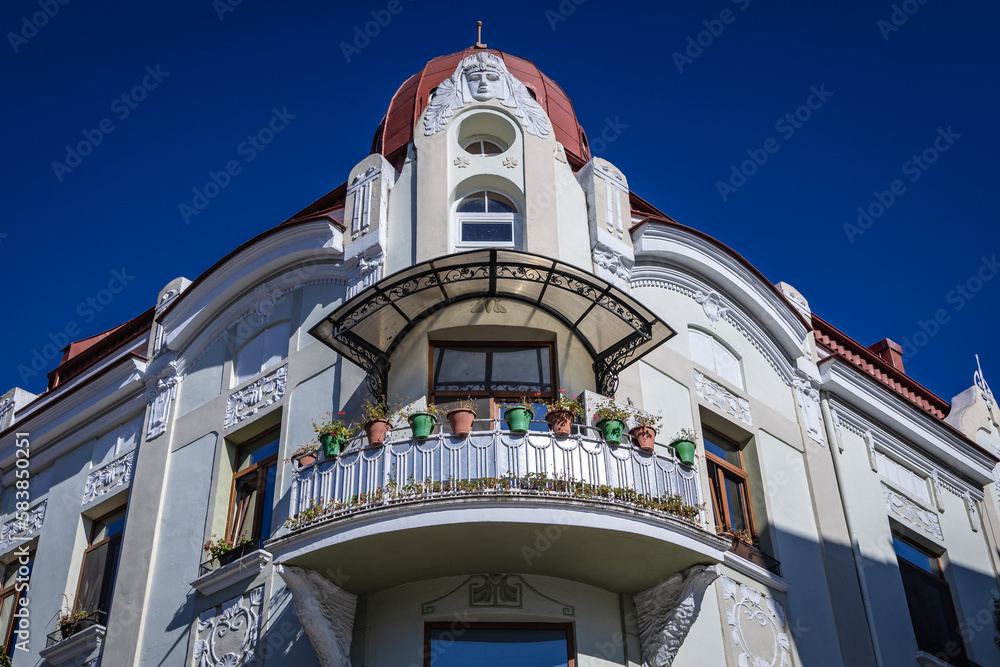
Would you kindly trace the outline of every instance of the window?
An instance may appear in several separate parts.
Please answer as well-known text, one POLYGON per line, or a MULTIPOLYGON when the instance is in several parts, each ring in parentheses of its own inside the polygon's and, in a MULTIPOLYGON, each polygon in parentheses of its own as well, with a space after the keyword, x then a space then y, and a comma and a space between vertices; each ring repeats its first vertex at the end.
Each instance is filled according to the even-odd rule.
POLYGON ((957 618, 947 582, 943 578, 939 557, 894 532, 893 541, 911 620, 919 649, 953 665, 969 665, 957 618))
POLYGON ((459 230, 459 245, 477 247, 513 247, 517 245, 515 220, 517 211, 515 204, 508 197, 491 190, 482 190, 468 195, 458 202, 456 213, 459 230))
POLYGON ((874 454, 876 462, 876 468, 880 474, 917 498, 927 503, 932 502, 926 479, 889 457, 881 451, 876 450, 874 454))
POLYGON ((15 627, 16 614, 27 600, 27 587, 33 564, 34 552, 21 556, 6 565, 3 569, 3 574, 0 591, 0 637, 0 642, 6 649, 5 654, 12 657, 14 650, 13 632, 15 627))
POLYGON ((137 416, 109 431, 98 438, 94 460, 96 466, 101 466, 134 449, 139 440, 145 414, 140 412, 137 416))
POLYGON ((475 137, 463 144, 463 148, 469 153, 475 156, 485 157, 502 154, 507 148, 497 139, 489 137, 475 137))
POLYGON ((101 623, 106 625, 110 611, 116 575, 121 552, 122 535, 125 524, 126 513, 125 509, 119 509, 92 522, 89 544, 84 556, 79 586, 76 598, 76 607, 89 611, 101 612, 99 618, 101 623))
POLYGON ((478 399, 480 404, 477 414, 481 417, 500 418, 500 405, 525 396, 536 401, 534 420, 542 420, 546 411, 545 403, 553 399, 553 356, 550 344, 497 345, 453 343, 431 343, 432 375, 429 400, 447 410, 448 402, 467 397, 478 399))
POLYGON ((576 663, 573 650, 572 626, 568 624, 466 623, 425 623, 425 667, 466 667, 471 664, 480 667, 506 667, 513 664, 522 667, 575 667, 576 663))
POLYGON ((739 359, 716 339, 712 336, 699 330, 689 328, 689 334, 692 360, 708 369, 721 378, 743 389, 743 379, 739 359))
POLYGON ((276 365, 287 356, 290 331, 290 326, 288 322, 283 322, 270 327, 260 332, 244 344, 237 353, 234 362, 234 377, 233 386, 243 383, 252 377, 276 365))
POLYGON ((704 433, 704 440, 708 473, 711 489, 712 501, 717 523, 723 531, 728 531, 749 539, 747 541, 755 543, 756 537, 747 476, 743 466, 742 453, 736 444, 724 437, 706 429, 704 433))
POLYGON ((234 540, 244 535, 252 540, 270 535, 274 493, 277 458, 279 442, 277 430, 273 430, 238 448, 236 454, 236 465, 231 496, 229 517, 227 523, 227 539, 234 540))

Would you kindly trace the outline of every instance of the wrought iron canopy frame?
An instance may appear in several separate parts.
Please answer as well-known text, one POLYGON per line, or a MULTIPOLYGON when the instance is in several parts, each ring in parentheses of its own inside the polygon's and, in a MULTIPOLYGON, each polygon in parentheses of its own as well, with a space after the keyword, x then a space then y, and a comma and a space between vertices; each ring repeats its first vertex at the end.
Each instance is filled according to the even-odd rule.
POLYGON ((597 390, 608 397, 616 394, 619 372, 673 336, 676 332, 633 298, 611 284, 576 267, 532 253, 501 249, 481 249, 440 257, 392 274, 340 306, 311 329, 309 333, 366 371, 368 388, 376 396, 385 395, 391 355, 403 340, 423 320, 442 309, 459 302, 476 299, 501 299, 517 301, 539 308, 565 325, 580 341, 593 360, 597 390))

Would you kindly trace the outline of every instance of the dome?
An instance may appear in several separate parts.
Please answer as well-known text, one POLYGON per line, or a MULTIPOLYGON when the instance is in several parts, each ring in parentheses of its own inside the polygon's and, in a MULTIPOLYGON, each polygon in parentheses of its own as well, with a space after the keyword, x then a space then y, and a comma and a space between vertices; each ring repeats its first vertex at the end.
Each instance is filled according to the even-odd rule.
MULTIPOLYGON (((376 131, 371 153, 380 152, 398 169, 405 154, 407 144, 413 139, 414 129, 434 90, 441 82, 452 75, 461 60, 484 49, 469 47, 463 51, 439 57, 428 62, 423 69, 406 80, 393 96, 387 113, 376 131)), ((556 140, 562 143, 572 164, 582 166, 591 158, 585 134, 577 119, 569 98, 553 80, 541 72, 531 61, 493 49, 487 50, 503 59, 510 73, 525 85, 548 115, 554 128, 556 140)))

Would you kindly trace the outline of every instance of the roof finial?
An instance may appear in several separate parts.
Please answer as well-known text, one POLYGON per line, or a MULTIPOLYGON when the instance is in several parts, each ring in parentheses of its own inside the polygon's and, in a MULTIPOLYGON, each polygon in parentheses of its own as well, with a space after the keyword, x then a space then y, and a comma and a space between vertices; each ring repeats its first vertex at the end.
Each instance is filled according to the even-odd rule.
POLYGON ((475 48, 486 48, 487 46, 486 44, 482 43, 481 39, 482 33, 482 21, 477 21, 477 31, 478 29, 477 43, 475 44, 475 48))

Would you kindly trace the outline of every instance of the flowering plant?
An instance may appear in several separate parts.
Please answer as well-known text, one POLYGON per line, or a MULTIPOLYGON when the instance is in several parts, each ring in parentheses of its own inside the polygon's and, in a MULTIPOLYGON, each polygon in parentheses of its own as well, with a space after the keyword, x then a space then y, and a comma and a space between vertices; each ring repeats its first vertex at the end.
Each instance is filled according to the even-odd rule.
POLYGON ((332 412, 325 413, 319 422, 313 421, 313 427, 315 432, 319 437, 325 434, 329 434, 336 438, 348 438, 354 429, 353 424, 349 424, 339 418, 345 415, 345 411, 340 411, 337 418, 333 417, 332 412))
POLYGON ((584 406, 578 397, 574 397, 563 388, 560 388, 558 397, 553 400, 551 404, 550 410, 567 410, 573 413, 574 417, 581 420, 585 415, 584 406))
POLYGON ((695 442, 697 437, 696 430, 689 428, 682 428, 677 434, 674 438, 673 442, 684 440, 695 442))
POLYGON ((385 395, 382 395, 378 401, 367 399, 362 406, 361 411, 363 423, 381 420, 385 420, 390 421, 393 413, 390 409, 387 401, 385 395))
POLYGON ((648 427, 658 431, 662 418, 661 413, 654 414, 636 409, 634 412, 634 419, 637 427, 648 427))
POLYGON ((475 413, 477 411, 478 401, 470 397, 462 398, 455 401, 452 410, 459 409, 469 410, 475 413))
MULTIPOLYGON (((534 405, 535 401, 524 396, 518 398, 513 402, 505 402, 501 405, 504 411, 516 408, 522 408, 534 412, 534 405)), ((540 392, 536 392, 534 396, 540 396, 540 392)))
POLYGON ((428 413, 436 418, 438 415, 438 410, 435 404, 428 402, 424 406, 420 406, 415 403, 413 403, 399 410, 398 414, 402 419, 407 420, 413 415, 420 413, 428 413))
MULTIPOLYGON (((203 545, 204 551, 208 552, 213 560, 227 553, 233 549, 249 543, 253 540, 244 533, 234 540, 224 539, 210 539, 203 545)), ((217 535, 213 534, 212 538, 217 538, 217 535)))
POLYGON ((79 631, 80 622, 96 612, 88 610, 79 605, 74 606, 70 604, 66 595, 63 595, 64 600, 63 605, 57 615, 56 621, 61 634, 65 638, 79 631))
POLYGON ((286 463, 303 456, 310 454, 317 454, 319 448, 315 443, 307 443, 302 445, 301 445, 288 456, 285 460, 286 463))
POLYGON ((630 411, 619 405, 611 399, 607 398, 601 403, 600 403, 595 411, 594 418, 596 422, 608 420, 618 420, 623 422, 627 421, 630 415, 630 411))

